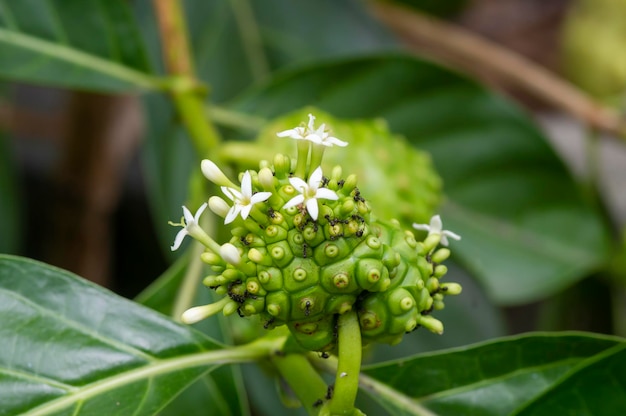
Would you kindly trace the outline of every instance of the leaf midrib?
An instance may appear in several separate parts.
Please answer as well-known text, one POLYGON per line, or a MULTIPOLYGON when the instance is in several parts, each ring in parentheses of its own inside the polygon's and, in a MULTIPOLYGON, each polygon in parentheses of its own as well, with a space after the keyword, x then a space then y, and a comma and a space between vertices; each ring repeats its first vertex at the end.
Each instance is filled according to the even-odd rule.
POLYGON ((267 355, 268 352, 282 343, 284 339, 268 340, 265 345, 252 348, 245 346, 237 348, 217 350, 186 355, 178 357, 157 360, 146 366, 135 368, 81 387, 69 394, 43 404, 23 414, 30 416, 42 416, 63 410, 77 403, 83 402, 91 398, 120 387, 138 381, 151 379, 158 376, 174 372, 178 372, 196 367, 207 366, 207 371, 211 371, 219 365, 254 361, 267 355))
POLYGON ((0 42, 27 50, 49 58, 67 62, 75 65, 79 67, 83 67, 134 85, 137 87, 148 90, 161 90, 165 89, 165 83, 159 78, 136 70, 124 65, 57 43, 52 42, 29 35, 9 30, 5 28, 0 28, 0 42))

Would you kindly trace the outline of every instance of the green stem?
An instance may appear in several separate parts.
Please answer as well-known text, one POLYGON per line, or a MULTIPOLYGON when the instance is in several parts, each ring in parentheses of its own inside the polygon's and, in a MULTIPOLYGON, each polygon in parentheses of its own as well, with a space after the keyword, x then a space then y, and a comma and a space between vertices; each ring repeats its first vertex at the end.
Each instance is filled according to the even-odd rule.
POLYGON ((318 415, 322 399, 323 400, 327 392, 327 386, 323 379, 303 354, 289 354, 285 355, 279 354, 274 354, 269 358, 281 375, 295 394, 300 400, 309 415, 318 415))
MULTIPOLYGON (((415 400, 377 380, 364 374, 360 374, 359 383, 359 387, 368 392, 374 397, 380 397, 385 398, 388 402, 393 403, 405 412, 401 414, 409 414, 419 416, 432 416, 436 415, 420 404, 415 400)), ((319 370, 333 375, 337 372, 338 364, 337 359, 333 356, 326 359, 322 359, 315 354, 309 354, 308 356, 314 366, 319 370)))
POLYGON ((211 104, 207 104, 205 108, 207 116, 213 120, 217 124, 228 127, 252 131, 255 132, 259 131, 265 124, 268 121, 263 118, 235 111, 219 106, 211 104))
POLYGON ((314 144, 315 145, 312 145, 311 157, 310 166, 310 170, 313 170, 320 166, 322 161, 324 152, 326 147, 322 145, 318 145, 314 144))
POLYGON ((200 244, 195 242, 190 247, 189 259, 182 282, 176 294, 176 297, 173 304, 171 315, 174 320, 180 321, 181 314, 192 305, 200 282, 203 264, 199 255, 204 251, 204 247, 200 244))
POLYGON ((354 310, 338 316, 338 362, 334 388, 334 394, 328 405, 331 415, 351 415, 355 413, 354 403, 357 395, 362 353, 361 335, 361 331, 357 315, 354 310))
POLYGON ((310 144, 307 140, 297 140, 297 162, 295 171, 295 175, 300 178, 306 181, 306 169, 308 161, 309 154, 310 144))

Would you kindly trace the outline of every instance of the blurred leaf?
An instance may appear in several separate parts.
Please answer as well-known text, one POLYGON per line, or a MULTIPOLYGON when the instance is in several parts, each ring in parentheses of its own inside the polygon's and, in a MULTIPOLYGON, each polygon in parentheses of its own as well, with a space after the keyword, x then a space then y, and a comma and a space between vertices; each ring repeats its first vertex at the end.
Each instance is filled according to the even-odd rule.
POLYGON ((158 88, 158 81, 149 74, 146 56, 136 25, 124 0, 51 0, 43 2, 36 0, 0 0, 0 77, 12 80, 70 88, 85 89, 106 92, 126 92, 130 90, 158 88))
POLYGON ((520 416, 565 414, 583 416, 622 414, 626 413, 626 344, 620 344, 581 363, 575 367, 543 394, 514 414, 520 416))
POLYGON ((19 195, 16 180, 18 176, 12 160, 11 150, 6 138, 2 131, 0 131, 0 235, 0 253, 14 253, 17 251, 20 239, 20 210, 19 195))
POLYGON ((109 415, 154 414, 197 378, 217 365, 207 365, 206 356, 221 348, 218 344, 195 330, 176 323, 157 313, 113 294, 68 272, 24 258, 2 255, 0 261, 0 400, 5 414, 105 414, 109 415))
MULTIPOLYGON (((598 401, 592 398, 601 389, 607 387, 606 378, 609 363, 616 364, 615 350, 625 351, 625 345, 622 339, 581 333, 565 333, 561 334, 534 334, 505 338, 473 346, 417 356, 383 364, 364 367, 363 373, 379 381, 392 390, 390 394, 372 394, 392 415, 418 415, 424 408, 438 415, 478 415, 482 416, 511 414, 517 407, 534 399, 545 393, 546 399, 552 398, 558 405, 544 414, 566 414, 562 411, 587 400, 598 401), (598 373, 588 381, 597 385, 596 389, 565 390, 567 386, 580 379, 579 368, 590 367, 598 373), (570 391, 569 397, 553 397, 553 390, 565 393, 570 391), (605 377, 602 381, 598 378, 603 370, 605 377), (607 356, 614 357, 612 361, 607 356)), ((618 395, 590 414, 617 414, 610 405, 620 401, 624 405, 623 387, 626 382, 626 372, 623 363, 612 372, 614 387, 605 394, 618 395)), ((567 414, 582 414, 576 411, 567 414)))
POLYGON ((309 105, 317 106, 339 117, 350 118, 385 118, 394 133, 403 134, 411 143, 431 153, 437 169, 444 180, 444 190, 449 199, 444 208, 444 226, 463 236, 463 241, 453 244, 453 252, 464 265, 480 279, 492 299, 503 304, 523 303, 546 297, 583 277, 606 262, 608 247, 608 232, 599 212, 583 198, 579 188, 541 134, 527 117, 506 101, 471 81, 433 64, 409 56, 387 55, 323 64, 280 74, 271 82, 237 101, 233 106, 234 110, 270 118, 309 105))

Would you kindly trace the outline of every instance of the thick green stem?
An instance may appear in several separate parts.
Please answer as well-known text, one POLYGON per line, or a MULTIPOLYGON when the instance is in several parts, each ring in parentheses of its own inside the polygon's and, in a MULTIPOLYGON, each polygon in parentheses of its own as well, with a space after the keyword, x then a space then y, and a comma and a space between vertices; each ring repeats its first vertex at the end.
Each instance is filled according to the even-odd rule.
POLYGON ((298 354, 289 354, 285 355, 276 353, 269 358, 283 378, 299 399, 309 415, 317 415, 323 400, 327 393, 327 386, 323 379, 304 355, 298 354))
POLYGON ((361 336, 361 331, 357 315, 354 310, 338 316, 338 362, 334 388, 334 394, 328 405, 331 415, 351 415, 355 413, 354 403, 357 395, 361 362, 362 349, 361 336))

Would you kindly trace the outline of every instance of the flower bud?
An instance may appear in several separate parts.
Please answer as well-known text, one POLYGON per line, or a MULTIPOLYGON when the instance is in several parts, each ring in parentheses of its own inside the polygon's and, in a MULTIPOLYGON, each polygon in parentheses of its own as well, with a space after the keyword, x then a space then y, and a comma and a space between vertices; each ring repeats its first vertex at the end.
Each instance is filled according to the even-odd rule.
POLYGON ((269 168, 265 167, 260 170, 258 174, 259 183, 265 191, 273 192, 275 190, 274 181, 274 177, 272 172, 269 168))
POLYGON ((241 261, 241 256, 238 249, 232 243, 226 243, 221 246, 220 251, 220 255, 224 261, 234 266, 240 265, 241 261))
POLYGON ((209 198, 208 203, 210 210, 222 218, 226 217, 227 214, 231 207, 221 197, 217 196, 213 196, 209 198))
POLYGON ((233 184, 219 168, 215 163, 208 159, 204 159, 201 163, 201 171, 205 177, 216 185, 237 188, 239 187, 233 184))

